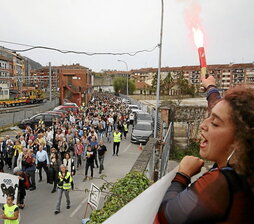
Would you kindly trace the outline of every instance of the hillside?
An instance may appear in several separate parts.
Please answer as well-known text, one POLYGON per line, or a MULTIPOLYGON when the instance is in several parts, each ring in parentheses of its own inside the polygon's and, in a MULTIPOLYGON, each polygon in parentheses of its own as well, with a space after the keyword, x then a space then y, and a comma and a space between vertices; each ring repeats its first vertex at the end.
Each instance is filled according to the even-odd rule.
POLYGON ((23 57, 27 59, 30 66, 31 66, 31 70, 36 70, 41 68, 43 66, 41 64, 27 57, 23 56, 23 57))

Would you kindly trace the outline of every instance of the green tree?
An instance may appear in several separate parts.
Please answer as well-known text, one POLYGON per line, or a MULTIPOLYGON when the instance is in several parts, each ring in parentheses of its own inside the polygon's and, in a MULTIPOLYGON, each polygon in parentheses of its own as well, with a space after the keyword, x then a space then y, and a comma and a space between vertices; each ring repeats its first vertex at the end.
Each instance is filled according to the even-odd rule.
MULTIPOLYGON (((152 81, 152 85, 150 89, 152 92, 156 93, 157 86, 157 82, 158 72, 156 72, 155 76, 154 76, 152 81)), ((162 86, 162 79, 160 75, 160 92, 161 94, 162 86)))
POLYGON ((171 88, 173 87, 174 83, 174 82, 171 72, 168 72, 168 74, 166 78, 161 82, 161 88, 162 92, 165 92, 163 93, 168 95, 171 88))
POLYGON ((190 95, 194 97, 196 92, 195 86, 193 84, 189 84, 188 82, 189 81, 185 79, 182 73, 181 74, 177 80, 177 83, 183 95, 190 95))
MULTIPOLYGON (((119 92, 123 94, 126 94, 127 92, 127 79, 124 77, 117 77, 119 78, 115 78, 113 82, 113 85, 115 93, 119 93, 119 92)), ((133 94, 133 93, 136 89, 135 82, 132 80, 128 79, 128 88, 129 94, 133 94)))

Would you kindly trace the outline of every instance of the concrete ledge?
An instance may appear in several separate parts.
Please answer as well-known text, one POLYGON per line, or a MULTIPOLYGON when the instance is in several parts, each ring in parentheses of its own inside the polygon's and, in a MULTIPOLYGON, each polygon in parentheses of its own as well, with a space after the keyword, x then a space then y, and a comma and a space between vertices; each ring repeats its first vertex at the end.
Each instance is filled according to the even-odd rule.
POLYGON ((138 171, 142 173, 144 173, 146 170, 151 157, 153 152, 154 147, 157 141, 158 140, 154 138, 150 138, 150 139, 147 143, 136 161, 133 166, 130 172, 134 171, 138 171))

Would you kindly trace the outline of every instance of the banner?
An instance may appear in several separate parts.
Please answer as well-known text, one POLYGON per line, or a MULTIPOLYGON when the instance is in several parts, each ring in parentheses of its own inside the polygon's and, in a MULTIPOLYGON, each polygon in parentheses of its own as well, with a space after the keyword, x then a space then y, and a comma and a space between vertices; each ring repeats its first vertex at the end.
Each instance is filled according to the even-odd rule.
POLYGON ((88 203, 96 209, 98 208, 99 204, 101 191, 100 191, 99 187, 98 187, 94 184, 92 182, 88 198, 88 203))
POLYGON ((18 176, 13 175, 6 173, 0 173, 0 182, 1 186, 0 195, 0 203, 6 204, 6 199, 7 195, 13 195, 15 198, 14 203, 16 203, 17 196, 18 192, 18 187, 19 181, 18 176))
POLYGON ((163 198, 168 188, 178 169, 177 167, 155 183, 126 205, 116 213, 106 220, 103 224, 120 224, 118 223, 125 224, 153 224, 154 220, 159 208, 163 198))

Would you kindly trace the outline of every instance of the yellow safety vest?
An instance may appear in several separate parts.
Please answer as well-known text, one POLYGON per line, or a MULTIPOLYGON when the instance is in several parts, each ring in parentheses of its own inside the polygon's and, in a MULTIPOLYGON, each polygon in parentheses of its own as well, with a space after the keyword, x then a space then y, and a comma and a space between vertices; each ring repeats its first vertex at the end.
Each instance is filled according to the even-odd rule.
MULTIPOLYGON (((14 217, 14 215, 15 209, 19 206, 15 205, 14 205, 10 207, 6 204, 4 206, 4 214, 9 218, 14 217)), ((4 220, 4 224, 19 224, 19 219, 15 219, 17 220, 4 220)))
MULTIPOLYGON (((59 180, 60 180, 58 184, 58 188, 63 188, 61 189, 67 190, 71 189, 72 176, 71 178, 70 172, 67 172, 64 178, 63 180, 63 178, 59 178, 59 180), (70 176, 69 183, 64 182, 64 179, 68 179, 70 176)), ((61 176, 61 172, 60 171, 58 175, 61 176)))
POLYGON ((122 125, 124 126, 124 131, 127 132, 128 132, 128 128, 127 124, 122 125))
POLYGON ((118 134, 115 132, 114 132, 113 137, 113 141, 117 143, 117 142, 121 142, 121 135, 120 131, 118 134))

